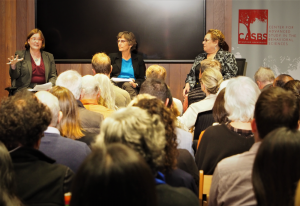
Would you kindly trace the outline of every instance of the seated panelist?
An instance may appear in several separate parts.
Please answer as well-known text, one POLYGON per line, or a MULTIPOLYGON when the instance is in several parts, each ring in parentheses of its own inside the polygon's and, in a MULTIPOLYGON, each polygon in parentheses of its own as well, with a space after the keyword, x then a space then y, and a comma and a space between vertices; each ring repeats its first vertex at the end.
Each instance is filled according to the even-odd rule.
POLYGON ((54 58, 52 54, 42 50, 45 48, 45 39, 41 30, 37 29, 34 29, 29 32, 25 44, 25 50, 20 51, 16 51, 15 57, 8 58, 10 66, 9 72, 11 79, 16 82, 13 86, 17 87, 17 91, 24 88, 32 88, 38 84, 43 84, 49 82, 51 82, 54 87, 57 76, 56 68, 54 58))
POLYGON ((111 60, 111 64, 113 68, 110 77, 114 77, 131 79, 131 82, 123 82, 117 83, 118 86, 127 91, 130 95, 131 99, 137 95, 137 88, 139 88, 145 79, 145 70, 146 70, 144 61, 142 56, 132 52, 136 47, 136 40, 134 35, 132 32, 124 31, 117 34, 117 40, 119 51, 118 53, 114 53, 108 54, 111 60))

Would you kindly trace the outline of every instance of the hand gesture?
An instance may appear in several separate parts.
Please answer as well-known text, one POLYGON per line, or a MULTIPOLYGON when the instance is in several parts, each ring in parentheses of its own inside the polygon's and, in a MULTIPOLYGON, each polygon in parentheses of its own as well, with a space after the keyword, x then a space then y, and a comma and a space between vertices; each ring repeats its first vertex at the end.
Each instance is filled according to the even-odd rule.
POLYGON ((11 64, 12 69, 15 69, 16 62, 17 63, 21 61, 23 61, 24 58, 18 59, 18 55, 16 55, 15 59, 12 55, 11 58, 8 58, 9 62, 9 63, 6 64, 11 64))
POLYGON ((133 88, 136 88, 136 84, 134 79, 131 79, 133 80, 129 82, 133 88))
POLYGON ((190 89, 190 87, 189 83, 186 83, 185 88, 183 90, 183 96, 185 97, 188 93, 190 89))

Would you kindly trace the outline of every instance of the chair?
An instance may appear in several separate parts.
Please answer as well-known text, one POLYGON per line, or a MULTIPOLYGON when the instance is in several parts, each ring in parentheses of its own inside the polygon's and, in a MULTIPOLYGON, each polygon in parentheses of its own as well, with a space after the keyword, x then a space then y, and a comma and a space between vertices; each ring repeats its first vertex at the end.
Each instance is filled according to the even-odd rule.
POLYGON ((244 58, 236 58, 237 64, 238 69, 237 76, 244 76, 244 74, 246 59, 244 58))
POLYGON ((8 97, 9 96, 15 95, 14 94, 17 89, 17 87, 15 87, 15 79, 11 79, 11 87, 6 87, 5 90, 7 90, 9 93, 8 97))
POLYGON ((195 124, 194 139, 194 140, 198 140, 200 135, 202 131, 206 129, 210 126, 215 122, 213 117, 213 113, 212 110, 211 110, 203 112, 199 113, 198 112, 197 119, 195 124))
POLYGON ((204 175, 204 171, 202 170, 200 170, 199 173, 199 198, 200 206, 208 206, 209 194, 212 181, 212 175, 204 175))

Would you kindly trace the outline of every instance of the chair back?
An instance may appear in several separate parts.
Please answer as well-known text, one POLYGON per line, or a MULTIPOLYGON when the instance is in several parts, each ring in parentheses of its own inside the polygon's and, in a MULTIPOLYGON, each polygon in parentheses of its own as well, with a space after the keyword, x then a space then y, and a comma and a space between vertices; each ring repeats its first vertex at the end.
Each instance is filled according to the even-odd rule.
POLYGON ((201 132, 210 126, 215 122, 213 116, 213 111, 211 110, 199 113, 198 114, 197 119, 195 125, 194 136, 194 140, 198 140, 201 133, 201 132))
POLYGON ((209 195, 211 185, 212 181, 212 175, 204 175, 204 171, 202 170, 200 170, 199 173, 199 196, 200 206, 206 206, 208 205, 209 195))
POLYGON ((245 76, 245 74, 243 73, 245 73, 244 69, 245 70, 246 59, 244 58, 236 58, 237 65, 238 69, 237 76, 245 76))

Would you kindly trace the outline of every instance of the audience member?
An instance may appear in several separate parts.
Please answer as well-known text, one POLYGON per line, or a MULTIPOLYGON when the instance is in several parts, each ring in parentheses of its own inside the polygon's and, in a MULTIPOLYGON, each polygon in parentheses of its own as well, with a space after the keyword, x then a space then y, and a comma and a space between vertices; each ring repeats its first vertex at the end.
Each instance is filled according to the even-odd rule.
POLYGON ((97 103, 112 110, 116 110, 117 108, 117 106, 115 104, 115 95, 113 87, 113 84, 107 76, 103 74, 96 74, 94 76, 98 83, 100 88, 100 96, 97 103))
MULTIPOLYGON (((202 76, 202 75, 207 68, 212 68, 218 70, 222 73, 222 66, 220 62, 218 60, 214 59, 205 59, 201 61, 200 65, 200 69, 195 71, 199 71, 199 73, 196 72, 196 78, 201 78, 202 76)), ((201 89, 201 84, 197 82, 195 88, 188 93, 188 106, 189 106, 193 103, 198 102, 204 99, 206 96, 205 92, 201 89)))
POLYGON ((300 81, 298 80, 291 80, 289 81, 285 84, 283 88, 287 90, 292 92, 294 94, 298 101, 300 101, 300 81))
POLYGON ((57 97, 48 92, 44 91, 40 91, 35 94, 39 101, 46 105, 50 109, 52 116, 51 122, 46 131, 44 131, 44 136, 41 140, 40 148, 39 149, 45 154, 53 159, 58 163, 67 166, 75 172, 77 171, 80 165, 86 157, 91 151, 89 147, 85 143, 72 140, 64 137, 60 135, 60 131, 57 128, 63 118, 63 114, 60 110, 60 105, 57 97))
POLYGON ((189 190, 185 188, 177 188, 169 186, 165 181, 164 176, 158 169, 163 165, 165 153, 165 147, 166 143, 164 126, 158 115, 154 115, 150 116, 145 110, 135 107, 128 107, 117 111, 105 120, 102 125, 98 144, 103 144, 108 145, 112 143, 121 142, 137 152, 142 156, 150 167, 155 177, 156 185, 156 192, 158 200, 158 205, 164 206, 165 205, 170 205, 175 206, 180 205, 184 206, 187 205, 194 206, 199 205, 198 198, 189 190))
POLYGON ((198 112, 199 113, 207 111, 212 110, 215 100, 217 96, 217 93, 221 83, 222 83, 223 79, 221 72, 215 69, 209 68, 204 71, 200 80, 201 86, 201 88, 206 95, 205 99, 204 99, 189 106, 185 113, 184 113, 182 117, 178 117, 178 120, 183 124, 189 129, 193 127, 194 126, 197 119, 198 112))
POLYGON ((225 108, 225 94, 226 88, 223 88, 218 94, 212 110, 213 110, 213 116, 215 121, 214 125, 225 124, 228 122, 228 114, 225 108))
MULTIPOLYGON (((165 137, 166 141, 165 152, 166 153, 163 167, 159 170, 165 174, 166 183, 172 186, 177 187, 184 187, 188 188, 193 191, 198 196, 198 189, 195 181, 191 175, 181 169, 177 168, 177 161, 176 157, 178 156, 177 144, 177 137, 175 131, 175 126, 174 121, 175 123, 176 118, 168 108, 164 105, 162 101, 156 98, 149 99, 144 96, 141 98, 136 98, 128 105, 132 106, 136 106, 146 110, 150 115, 159 115, 161 120, 165 127, 165 133, 166 131, 165 137)), ((199 181, 199 179, 196 180, 199 181)))
POLYGON ((64 193, 69 192, 70 190, 70 184, 73 177, 73 172, 67 167, 62 165, 56 164, 54 160, 50 158, 38 150, 43 133, 51 122, 51 112, 46 106, 39 102, 35 96, 28 91, 24 90, 18 92, 13 96, 3 100, 0 106, 0 141, 2 141, 10 152, 16 179, 17 189, 17 195, 25 205, 64 205, 64 193))
POLYGON ((72 191, 71 206, 93 206, 97 205, 108 206, 114 205, 131 206, 157 206, 157 199, 155 189, 155 183, 152 172, 143 158, 136 152, 126 146, 119 143, 115 143, 101 148, 95 147, 92 153, 84 162, 74 179, 74 183, 72 187, 72 191))
POLYGON ((205 174, 213 175, 214 170, 218 163, 218 162, 227 157, 247 151, 250 149, 254 142, 253 134, 251 130, 251 121, 253 118, 255 104, 260 93, 258 86, 248 77, 240 76, 229 80, 227 85, 225 95, 225 108, 228 114, 229 123, 209 127, 205 131, 201 140, 201 142, 195 156, 195 160, 199 170, 203 170, 205 174))
POLYGON ((15 175, 13 169, 12 161, 9 153, 6 148, 4 144, 0 141, 0 205, 3 206, 22 206, 22 204, 18 198, 15 194, 16 192, 16 188, 15 175))
POLYGON ((95 77, 90 75, 86 75, 82 77, 82 92, 80 101, 82 102, 82 103, 88 110, 96 112, 102 114, 104 117, 105 118, 109 116, 114 110, 108 108, 104 106, 98 104, 98 100, 101 94, 101 90, 100 89, 99 84, 95 77))
POLYGON ((260 67, 256 72, 254 76, 255 81, 257 84, 260 90, 262 91, 268 88, 273 86, 273 83, 275 79, 275 76, 272 70, 268 67, 260 67))
MULTIPOLYGON (((103 74, 110 78, 110 76, 112 69, 111 61, 109 57, 104 53, 98 53, 94 55, 92 59, 92 65, 93 69, 92 70, 94 75, 97 74, 103 74)), ((113 89, 115 94, 115 103, 118 108, 125 107, 128 105, 131 100, 129 93, 125 90, 122 89, 115 85, 113 85, 113 89)))
MULTIPOLYGON (((166 70, 164 67, 157 65, 153 65, 149 67, 148 68, 146 71, 146 78, 157 79, 161 80, 165 82, 166 82, 166 74, 167 76, 166 70)), ((169 87, 168 86, 170 96, 169 100, 171 100, 171 97, 173 102, 171 105, 172 105, 172 109, 175 107, 175 112, 178 112, 176 111, 177 109, 179 113, 177 115, 177 116, 181 116, 183 112, 183 107, 182 103, 179 99, 175 98, 173 98, 172 97, 171 92, 169 87)))
POLYGON ((260 148, 258 150, 254 162, 252 178, 253 188, 257 202, 257 205, 264 206, 272 205, 273 206, 294 206, 294 200, 297 183, 300 178, 300 132, 296 130, 292 130, 284 127, 275 130, 268 134, 261 144, 260 148))
POLYGON ((280 74, 280 75, 276 77, 276 78, 273 82, 273 87, 277 87, 276 86, 280 87, 284 88, 283 87, 288 81, 293 80, 294 80, 293 77, 289 76, 291 75, 285 74, 280 74))
POLYGON ((253 164, 257 151, 262 141, 264 141, 266 135, 275 129, 280 127, 285 126, 291 129, 296 129, 299 116, 298 108, 299 108, 291 92, 288 92, 278 87, 271 87, 268 89, 263 91, 260 95, 255 105, 254 118, 251 123, 252 130, 254 134, 255 143, 254 144, 249 151, 223 159, 217 166, 214 172, 210 193, 209 205, 213 206, 216 205, 257 205, 254 195, 251 180, 253 164))
POLYGON ((58 86, 56 86, 50 89, 50 93, 51 93, 58 98, 60 109, 63 115, 59 123, 58 123, 56 128, 59 130, 61 136, 76 140, 81 141, 85 143, 89 146, 91 146, 91 144, 95 142, 97 134, 95 133, 91 133, 86 131, 81 127, 79 119, 79 114, 77 104, 77 102, 74 96, 71 91, 64 87, 58 86))
POLYGON ((72 70, 68 70, 60 74, 57 79, 56 84, 58 86, 64 87, 70 90, 74 96, 77 102, 78 107, 80 124, 85 131, 92 133, 99 133, 100 131, 100 127, 101 123, 103 120, 103 115, 98 113, 87 110, 80 101, 80 96, 82 92, 82 79, 81 75, 77 72, 72 70))

